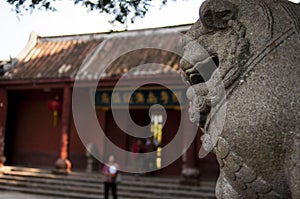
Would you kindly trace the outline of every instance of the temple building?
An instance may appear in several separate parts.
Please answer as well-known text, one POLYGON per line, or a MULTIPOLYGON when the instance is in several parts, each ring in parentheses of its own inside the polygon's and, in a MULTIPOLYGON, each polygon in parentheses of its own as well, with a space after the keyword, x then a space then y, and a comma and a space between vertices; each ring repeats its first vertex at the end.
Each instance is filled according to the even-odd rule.
MULTIPOLYGON (((216 179, 218 175, 218 167, 215 156, 211 153, 204 158, 198 159, 198 153, 201 147, 200 137, 202 133, 188 118, 188 101, 185 96, 187 86, 180 77, 179 64, 182 50, 180 46, 180 40, 184 32, 190 29, 190 24, 171 27, 127 31, 58 36, 42 37, 32 33, 27 44, 22 52, 9 63, 2 64, 0 72, 0 157, 1 164, 18 166, 48 168, 60 171, 83 170, 87 169, 87 145, 89 151, 94 150, 100 158, 104 158, 111 151, 107 139, 120 149, 132 152, 134 144, 138 137, 144 137, 143 141, 146 145, 147 137, 151 136, 156 140, 157 148, 155 164, 158 170, 153 173, 157 175, 179 176, 185 173, 199 171, 200 178, 211 179, 216 179), (163 148, 169 144, 175 139, 178 131, 180 135, 175 144, 180 150, 184 150, 183 155, 179 156, 167 166, 163 167, 166 161, 163 148), (98 126, 91 123, 94 115, 87 112, 93 109, 95 117, 105 136, 91 134, 98 126), (186 151, 184 145, 189 142, 189 136, 193 137, 189 147, 186 151), (132 122, 141 127, 137 135, 136 129, 132 122), (87 121, 83 124, 78 124, 81 118, 87 121)), ((134 158, 130 155, 116 157, 123 167, 131 166, 134 158)))

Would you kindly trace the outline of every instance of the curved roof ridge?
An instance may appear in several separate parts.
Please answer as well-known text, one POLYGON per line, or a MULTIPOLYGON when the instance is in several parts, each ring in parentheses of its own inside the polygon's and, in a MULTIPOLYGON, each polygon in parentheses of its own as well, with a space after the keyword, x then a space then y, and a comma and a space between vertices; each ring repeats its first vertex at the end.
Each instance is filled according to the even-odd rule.
POLYGON ((190 28, 191 24, 185 24, 181 25, 171 26, 166 27, 152 28, 143 29, 129 30, 121 31, 101 32, 88 33, 76 34, 65 35, 49 36, 38 36, 38 42, 45 42, 52 41, 50 42, 56 41, 60 42, 62 41, 79 40, 83 40, 81 41, 88 40, 94 40, 110 38, 115 37, 128 37, 132 36, 133 37, 139 35, 160 34, 165 33, 180 32, 184 32, 188 30, 190 28))

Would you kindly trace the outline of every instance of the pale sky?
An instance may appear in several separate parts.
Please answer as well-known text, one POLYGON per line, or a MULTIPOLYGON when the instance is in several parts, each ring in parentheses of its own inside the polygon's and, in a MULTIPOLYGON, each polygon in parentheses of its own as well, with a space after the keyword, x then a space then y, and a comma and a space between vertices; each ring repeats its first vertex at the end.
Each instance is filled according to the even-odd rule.
MULTIPOLYGON (((91 12, 87 12, 87 10, 79 5, 74 6, 72 0, 67 0, 59 1, 54 4, 57 9, 56 12, 35 10, 32 14, 26 13, 18 19, 15 13, 11 11, 12 6, 7 3, 3 0, 0 0, 0 25, 1 29, 0 46, 0 59, 9 59, 9 56, 14 57, 23 49, 28 40, 30 34, 33 30, 39 35, 43 36, 86 33, 99 32, 103 32, 111 30, 119 30, 124 28, 124 26, 113 26, 107 22, 111 17, 105 14, 101 14, 97 11, 91 12)), ((144 19, 137 19, 135 24, 128 24, 128 29, 136 29, 174 25, 192 23, 198 19, 198 11, 203 0, 178 0, 175 2, 170 0, 167 5, 160 9, 159 6, 151 9, 144 19)), ((160 2, 160 0, 154 0, 160 2)))
MULTIPOLYGON (((28 40, 30 34, 33 30, 39 35, 44 36, 74 34, 98 32, 103 32, 111 30, 119 30, 123 28, 123 26, 113 26, 107 22, 111 17, 105 14, 101 14, 96 11, 92 12, 87 12, 87 10, 79 5, 73 6, 73 0, 65 0, 59 1, 54 4, 57 9, 56 12, 35 10, 32 14, 26 13, 22 16, 18 18, 16 14, 11 9, 13 7, 3 0, 0 3, 0 25, 1 29, 0 46, 0 60, 5 59, 9 59, 9 57, 16 57, 24 47, 28 40)), ((198 19, 198 11, 203 0, 177 0, 176 2, 169 0, 167 5, 160 9, 158 8, 159 6, 152 8, 147 14, 145 18, 136 20, 135 24, 128 24, 128 30, 136 29, 166 26, 193 23, 198 19)), ((161 0, 154 0, 154 2, 161 2, 161 0)), ((300 0, 291 0, 294 2, 299 2, 300 0)))

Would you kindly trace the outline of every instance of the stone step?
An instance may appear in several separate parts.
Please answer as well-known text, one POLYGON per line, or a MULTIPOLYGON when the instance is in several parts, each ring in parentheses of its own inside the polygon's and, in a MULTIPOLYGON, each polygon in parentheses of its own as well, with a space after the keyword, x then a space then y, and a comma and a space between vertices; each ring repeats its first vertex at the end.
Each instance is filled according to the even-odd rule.
MULTIPOLYGON (((58 176, 53 174, 48 170, 42 169, 29 168, 23 167, 7 167, 7 169, 5 170, 20 172, 39 173, 39 175, 44 174, 48 177, 49 176, 58 176)), ((72 171, 72 173, 68 176, 72 176, 71 178, 75 179, 77 178, 81 180, 82 180, 82 177, 91 179, 95 179, 98 180, 102 178, 102 176, 100 172, 100 170, 98 174, 97 172, 89 173, 80 172, 72 171)), ((178 184, 180 180, 178 177, 166 177, 168 178, 153 176, 155 177, 139 176, 145 181, 153 181, 154 178, 156 182, 168 183, 169 184, 173 183, 174 184, 178 184)), ((136 176, 128 175, 124 175, 124 179, 128 179, 128 180, 137 178, 136 176)))
MULTIPOLYGON (((74 177, 69 175, 67 176, 63 176, 51 174, 42 174, 38 175, 27 172, 20 172, 13 171, 9 172, 3 172, 4 176, 11 176, 23 178, 26 177, 31 179, 42 180, 49 183, 53 182, 54 183, 61 183, 65 184, 67 182, 73 185, 84 186, 82 187, 89 186, 93 186, 98 184, 102 184, 102 176, 100 176, 96 179, 97 178, 90 179, 86 177, 84 178, 77 178, 79 177, 74 178, 74 177)), ((199 191, 214 192, 214 184, 206 185, 196 186, 192 186, 180 185, 179 182, 175 184, 173 183, 164 183, 158 182, 156 178, 154 176, 153 178, 147 177, 134 177, 136 178, 128 177, 122 174, 122 185, 138 187, 142 186, 143 187, 150 187, 154 188, 158 187, 166 189, 176 189, 180 188, 181 190, 192 191, 198 190, 199 191)))
MULTIPOLYGON (((99 198, 103 197, 103 190, 102 175, 100 174, 73 172, 68 175, 53 175, 50 170, 45 170, 30 168, 7 167, 6 169, 2 169, 2 174, 0 177, 0 189, 4 190, 25 192, 29 193, 47 195, 51 195, 59 197, 76 198, 84 198, 88 199, 99 198)), ((194 199, 210 199, 215 198, 214 191, 214 182, 208 182, 203 186, 192 186, 180 185, 178 178, 148 177, 144 177, 142 176, 138 177, 127 175, 122 175, 122 182, 118 187, 118 192, 119 198, 124 199, 187 199, 185 198, 194 199)))
MULTIPOLYGON (((176 177, 169 177, 149 176, 143 176, 143 175, 138 177, 133 175, 131 175, 125 174, 127 175, 123 175, 123 179, 126 180, 136 180, 140 178, 144 181, 152 181, 164 183, 173 184, 179 184, 180 182, 180 178, 176 177)), ((57 175, 52 174, 50 169, 47 170, 45 169, 30 168, 24 167, 18 167, 6 166, 6 170, 13 171, 22 171, 33 173, 38 173, 38 175, 42 174, 46 174, 46 176, 53 175, 51 176, 57 177, 57 175)), ((86 172, 80 172, 72 171, 69 178, 76 180, 76 178, 82 181, 82 177, 87 178, 88 178, 88 180, 94 179, 98 180, 102 180, 102 174, 99 172, 88 173, 86 172)), ((202 184, 201 185, 214 187, 215 186, 215 182, 211 182, 205 181, 200 183, 202 184)))
MULTIPOLYGON (((55 196, 53 197, 57 198, 82 199, 104 199, 103 195, 92 195, 90 194, 86 195, 81 195, 77 193, 71 193, 59 192, 55 192, 47 190, 42 190, 36 189, 34 190, 26 188, 20 187, 14 187, 7 185, 0 185, 0 190, 19 192, 27 193, 36 195, 55 196)), ((123 196, 118 194, 118 198, 121 199, 159 199, 188 199, 185 197, 181 198, 175 198, 172 196, 170 197, 160 196, 153 198, 153 195, 141 195, 123 196)), ((205 197, 200 195, 196 198, 199 199, 211 199, 211 197, 205 197)))
MULTIPOLYGON (((89 187, 85 186, 82 186, 85 184, 76 184, 57 181, 56 182, 42 181, 36 181, 28 179, 14 178, 13 177, 7 178, 4 177, 0 178, 0 184, 4 184, 21 185, 25 186, 36 187, 47 188, 57 190, 62 189, 66 191, 78 191, 88 193, 98 193, 102 192, 103 188, 103 184, 92 184, 94 185, 89 187), (43 186, 48 185, 45 187, 43 186)), ((186 196, 190 196, 195 195, 196 196, 200 194, 206 194, 210 195, 211 193, 212 192, 195 190, 193 191, 188 191, 177 189, 159 189, 158 187, 154 188, 144 187, 138 187, 128 186, 122 184, 118 186, 120 191, 151 193, 164 194, 171 194, 180 196, 181 195, 186 196)))
MULTIPOLYGON (((92 188, 83 187, 79 185, 75 186, 71 184, 62 182, 55 184, 50 184, 47 182, 40 181, 36 182, 33 182, 29 180, 25 180, 14 178, 0 178, 0 185, 9 185, 13 186, 26 187, 36 189, 45 189, 57 191, 57 190, 67 192, 79 192, 84 194, 88 194, 103 195, 103 187, 102 183, 97 185, 92 188)), ((130 187, 122 185, 119 185, 119 194, 124 196, 128 195, 133 196, 131 195, 142 194, 144 195, 149 194, 154 194, 160 197, 164 195, 168 196, 172 196, 178 198, 183 198, 187 197, 192 198, 198 198, 200 194, 200 196, 210 198, 214 198, 214 194, 210 192, 190 191, 185 191, 178 189, 179 190, 169 189, 163 189, 143 187, 130 187)))

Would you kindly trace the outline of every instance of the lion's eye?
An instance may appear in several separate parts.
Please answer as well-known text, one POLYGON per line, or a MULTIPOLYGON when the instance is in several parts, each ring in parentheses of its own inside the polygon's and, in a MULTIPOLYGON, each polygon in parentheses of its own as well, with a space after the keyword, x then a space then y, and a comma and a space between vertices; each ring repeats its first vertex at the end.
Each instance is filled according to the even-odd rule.
POLYGON ((212 11, 211 10, 207 10, 204 14, 203 17, 206 19, 211 18, 212 14, 212 11))
POLYGON ((216 13, 218 17, 223 19, 226 18, 231 18, 232 14, 233 13, 229 10, 227 10, 220 12, 216 13))

